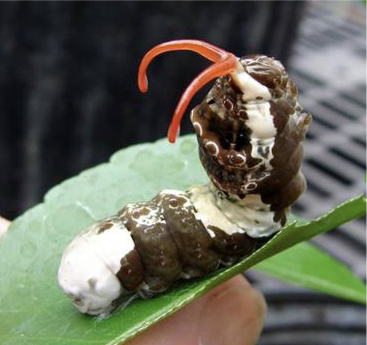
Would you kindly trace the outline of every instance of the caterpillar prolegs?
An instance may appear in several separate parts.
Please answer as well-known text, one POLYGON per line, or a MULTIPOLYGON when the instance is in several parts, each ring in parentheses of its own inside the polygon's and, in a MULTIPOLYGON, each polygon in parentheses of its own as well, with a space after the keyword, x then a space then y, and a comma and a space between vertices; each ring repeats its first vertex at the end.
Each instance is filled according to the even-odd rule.
POLYGON ((164 52, 175 50, 193 50, 214 62, 191 83, 184 93, 176 109, 168 134, 169 141, 175 142, 182 116, 192 97, 201 87, 213 79, 218 78, 204 101, 192 110, 191 119, 198 138, 200 160, 211 181, 206 185, 192 187, 186 191, 164 190, 150 201, 126 205, 118 214, 96 223, 72 241, 63 253, 58 276, 59 284, 81 312, 95 315, 108 312, 113 302, 122 295, 138 292, 144 297, 151 297, 166 290, 179 278, 188 279, 203 276, 215 270, 221 265, 229 265, 248 255, 261 246, 285 224, 289 208, 305 190, 305 180, 300 170, 303 153, 302 142, 312 117, 298 104, 296 86, 288 76, 282 64, 276 60, 262 55, 247 56, 240 58, 208 43, 194 40, 170 41, 155 47, 146 54, 140 66, 138 81, 141 91, 147 91, 146 69, 153 58, 164 52))

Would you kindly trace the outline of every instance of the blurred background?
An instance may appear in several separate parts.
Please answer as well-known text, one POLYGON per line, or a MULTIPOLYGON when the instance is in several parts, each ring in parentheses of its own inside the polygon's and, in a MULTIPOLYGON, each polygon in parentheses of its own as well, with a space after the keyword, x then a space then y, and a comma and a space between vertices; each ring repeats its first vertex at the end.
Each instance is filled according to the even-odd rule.
MULTIPOLYGON (((364 2, 357 1, 199 2, 0 2, 0 214, 10 220, 41 201, 46 191, 63 180, 99 163, 107 161, 112 153, 127 146, 164 137, 174 108, 183 90, 195 76, 209 63, 193 53, 183 52, 163 55, 150 66, 150 92, 144 96, 138 92, 136 81, 138 64, 144 53, 157 44, 171 39, 194 38, 210 42, 238 55, 261 53, 275 57, 283 62, 299 88, 301 104, 314 116, 306 146, 306 157, 303 169, 309 184, 308 191, 294 207, 294 213, 304 217, 315 217, 347 198, 363 193, 366 158, 366 19, 364 2)), ((251 271, 248 277, 265 293, 269 306, 269 313, 259 345, 324 344, 365 344, 365 309, 358 305, 311 292, 276 281, 251 271)), ((365 280, 365 219, 361 219, 314 240, 317 245, 325 249, 344 262, 365 280)), ((183 122, 181 133, 193 133, 187 115, 183 122)), ((208 87, 195 97, 192 106, 201 100, 207 92, 208 87)))

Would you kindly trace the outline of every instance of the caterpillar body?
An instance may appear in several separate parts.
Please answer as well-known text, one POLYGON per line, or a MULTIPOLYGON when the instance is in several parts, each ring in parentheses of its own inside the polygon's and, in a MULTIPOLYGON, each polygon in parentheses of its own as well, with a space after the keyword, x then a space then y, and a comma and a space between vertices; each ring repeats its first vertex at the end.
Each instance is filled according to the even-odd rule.
POLYGON ((150 201, 127 205, 115 215, 94 224, 74 239, 64 251, 58 273, 59 284, 75 305, 81 312, 95 315, 108 313, 113 302, 124 294, 138 293, 144 297, 151 297, 166 290, 179 278, 188 279, 203 276, 215 270, 221 265, 230 265, 248 255, 261 246, 284 225, 290 207, 304 191, 306 184, 300 169, 303 155, 302 142, 312 117, 298 104, 296 86, 288 76, 282 64, 276 60, 262 55, 247 56, 240 58, 208 43, 194 40, 170 41, 155 47, 145 55, 140 66, 138 81, 141 91, 147 91, 146 69, 153 58, 164 52, 174 50, 192 50, 215 62, 192 82, 183 95, 176 109, 167 137, 171 142, 175 141, 182 116, 192 97, 202 86, 213 79, 218 78, 203 102, 191 111, 191 120, 197 135, 200 160, 211 181, 206 185, 192 187, 186 191, 164 190, 150 201))

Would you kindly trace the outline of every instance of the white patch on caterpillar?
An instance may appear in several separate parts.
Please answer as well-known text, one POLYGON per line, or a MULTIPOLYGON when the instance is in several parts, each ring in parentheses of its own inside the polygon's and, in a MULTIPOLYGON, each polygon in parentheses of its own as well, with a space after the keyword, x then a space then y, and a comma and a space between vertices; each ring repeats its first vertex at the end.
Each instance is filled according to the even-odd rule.
POLYGON ((218 197, 218 190, 212 185, 206 186, 196 186, 189 189, 191 202, 197 211, 195 215, 198 220, 202 221, 209 234, 213 237, 208 228, 210 226, 214 226, 220 229, 229 235, 236 233, 245 233, 251 237, 256 238, 268 236, 281 229, 280 222, 274 222, 274 213, 270 209, 270 205, 262 203, 260 194, 247 195, 243 200, 230 200, 218 197))
MULTIPOLYGON (((182 191, 178 190, 163 189, 159 194, 160 195, 174 195, 178 197, 182 198, 186 201, 185 202, 180 208, 187 208, 192 206, 191 202, 186 193, 182 191)), ((169 206, 171 207, 169 208, 177 208, 175 207, 169 206)))
POLYGON ((248 194, 244 199, 233 201, 225 198, 216 200, 218 207, 230 221, 234 223, 239 227, 245 230, 246 234, 254 238, 266 237, 280 230, 281 226, 280 222, 274 222, 274 213, 270 209, 270 205, 264 204, 261 200, 261 194, 248 194))
POLYGON ((247 103, 245 108, 248 118, 246 121, 246 125, 250 128, 252 132, 252 136, 260 140, 264 140, 274 138, 277 132, 276 128, 273 122, 273 117, 270 112, 270 102, 263 102, 257 103, 253 103, 247 103))
POLYGON ((252 147, 251 154, 252 158, 257 158, 261 160, 261 164, 265 164, 267 171, 272 169, 270 162, 273 157, 272 151, 275 141, 277 131, 273 121, 273 117, 270 112, 270 103, 266 102, 261 103, 252 103, 246 105, 246 110, 248 117, 245 124, 251 129, 250 142, 252 147))
POLYGON ((158 194, 163 195, 174 195, 180 197, 182 197, 188 199, 186 193, 180 190, 166 189, 163 190, 158 194))
POLYGON ((215 196, 208 186, 196 186, 191 188, 187 191, 190 193, 190 199, 197 212, 195 214, 196 219, 201 221, 206 229, 210 226, 214 226, 224 231, 228 234, 231 234, 241 232, 245 232, 235 224, 229 221, 222 211, 217 207, 216 200, 215 196))
POLYGON ((255 101, 257 97, 261 97, 265 101, 269 101, 272 97, 270 92, 268 88, 257 81, 248 74, 245 70, 240 62, 238 60, 236 72, 232 73, 231 76, 233 80, 243 93, 242 100, 246 102, 249 101, 255 101))
POLYGON ((211 237, 212 238, 214 238, 216 236, 214 232, 215 231, 209 230, 211 229, 206 229, 209 234, 211 237))
POLYGON ((100 225, 105 220, 94 225, 73 240, 64 251, 58 273, 58 281, 60 286, 71 299, 80 312, 95 315, 108 312, 112 301, 119 297, 123 293, 123 289, 115 274, 120 270, 120 260, 130 252, 135 246, 129 232, 123 225, 110 221, 114 224, 109 228, 99 233, 100 225))
POLYGON ((212 103, 214 104, 209 104, 209 106, 213 112, 217 115, 222 119, 226 119, 227 115, 226 109, 223 107, 218 106, 216 103, 212 103))
POLYGON ((138 211, 139 210, 134 210, 135 204, 131 204, 127 205, 128 212, 131 213, 132 217, 138 226, 153 226, 156 224, 164 224, 166 223, 164 218, 159 209, 160 208, 151 208, 148 206, 142 206, 142 208, 147 209, 149 213, 145 214, 144 214, 138 211))
POLYGON ((252 146, 251 152, 251 156, 254 158, 260 159, 261 163, 258 165, 265 164, 266 169, 267 171, 272 170, 271 161, 274 157, 272 151, 274 145, 275 139, 276 138, 271 138, 267 140, 262 140, 252 138, 251 137, 250 142, 252 146))
POLYGON ((268 101, 272 98, 269 89, 251 77, 251 75, 247 73, 239 61, 236 72, 230 75, 237 85, 241 90, 243 94, 241 98, 245 103, 245 110, 248 118, 245 122, 246 126, 250 128, 251 132, 250 139, 250 143, 252 147, 251 156, 254 158, 258 158, 261 160, 261 164, 265 164, 267 171, 272 169, 270 162, 273 157, 272 150, 277 132, 276 128, 273 121, 273 117, 270 112, 270 104, 268 101), (263 154, 267 152, 267 157, 263 154), (261 98, 261 100, 257 100, 257 98, 261 98))

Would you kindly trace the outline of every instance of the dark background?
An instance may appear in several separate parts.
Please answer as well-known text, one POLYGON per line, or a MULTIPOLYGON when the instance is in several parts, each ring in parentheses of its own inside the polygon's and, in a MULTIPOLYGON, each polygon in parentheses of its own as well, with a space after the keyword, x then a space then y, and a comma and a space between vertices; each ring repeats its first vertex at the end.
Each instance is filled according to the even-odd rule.
MULTIPOLYGON (((155 45, 171 39, 193 38, 204 40, 230 51, 239 56, 259 52, 276 57, 286 63, 295 37, 305 3, 301 2, 0 2, 0 11, 0 215, 12 219, 41 200, 46 191, 63 180, 87 168, 107 160, 113 152, 129 145, 165 137, 172 113, 181 93, 192 79, 209 63, 194 53, 184 52, 167 54, 156 60, 149 69, 150 91, 145 96, 139 93, 136 82, 138 64, 145 53, 155 45)), ((181 133, 192 132, 187 115, 183 121, 181 133)), ((204 90, 192 101, 192 106, 204 96, 204 90)))

